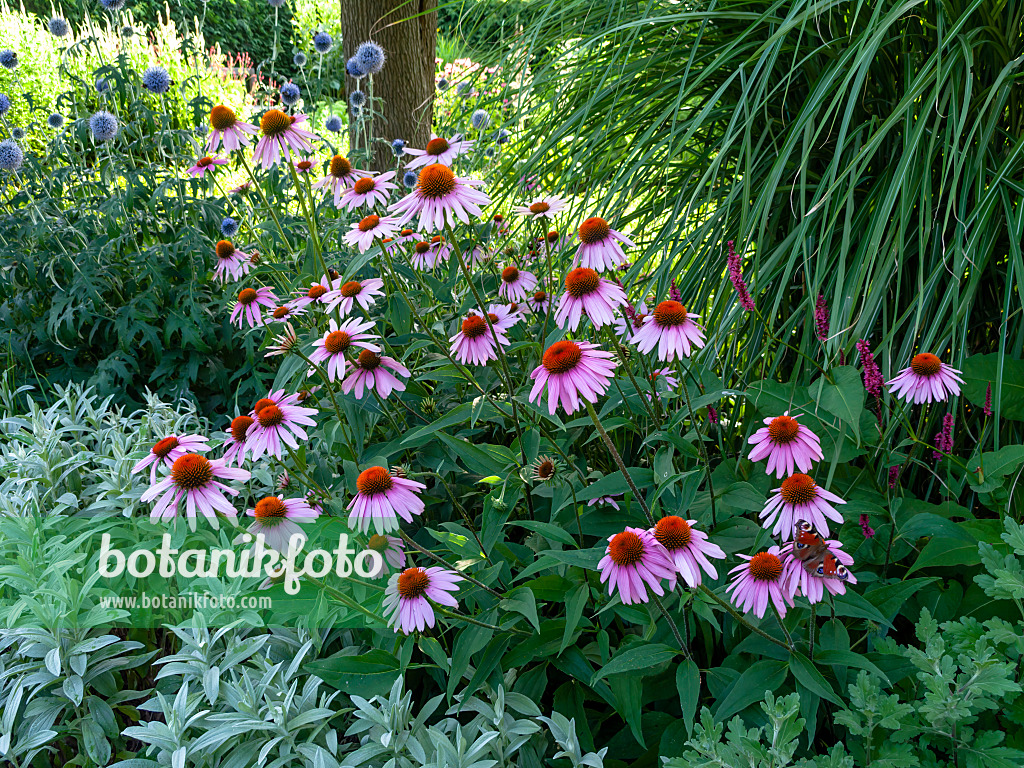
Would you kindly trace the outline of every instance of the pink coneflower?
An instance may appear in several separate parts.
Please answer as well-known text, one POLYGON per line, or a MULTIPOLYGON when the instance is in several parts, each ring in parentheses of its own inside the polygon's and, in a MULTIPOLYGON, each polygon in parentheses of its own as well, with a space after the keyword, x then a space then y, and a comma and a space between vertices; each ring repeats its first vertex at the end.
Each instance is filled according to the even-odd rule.
POLYGON ((649 310, 645 302, 641 302, 635 307, 628 302, 622 306, 620 315, 616 316, 614 323, 614 327, 616 335, 626 341, 631 341, 638 329, 642 326, 644 321, 649 314, 649 310))
POLYGON ((233 419, 228 427, 229 440, 226 441, 227 447, 222 459, 227 467, 233 464, 240 466, 245 461, 246 446, 246 433, 255 420, 252 416, 240 415, 233 419))
POLYGON ((151 485, 156 483, 156 469, 160 466, 172 467, 176 460, 187 453, 194 452, 205 452, 210 448, 207 444, 209 438, 199 435, 170 435, 161 439, 152 445, 148 454, 131 469, 130 474, 138 473, 148 466, 151 467, 150 478, 151 485))
POLYGON ((741 269, 742 261, 741 257, 734 251, 734 241, 728 241, 728 253, 727 262, 730 278, 736 291, 741 306, 748 312, 754 311, 755 305, 749 293, 746 282, 743 277, 741 269))
POLYGON ((361 399, 365 390, 375 390, 381 398, 386 398, 394 391, 405 391, 406 384, 393 375, 391 371, 408 378, 411 374, 407 368, 393 358, 375 353, 369 350, 363 350, 352 364, 354 370, 342 381, 342 390, 346 395, 354 390, 356 398, 361 399))
POLYGON ((307 311, 303 308, 297 308, 286 303, 278 306, 273 309, 265 319, 266 323, 278 322, 288 324, 292 318, 296 317, 305 313, 307 311))
POLYGON ((195 164, 185 172, 194 177, 201 178, 209 171, 213 170, 215 166, 227 164, 229 160, 208 156, 203 156, 197 160, 195 164))
POLYGON ((953 438, 952 434, 954 418, 951 412, 944 415, 941 430, 935 435, 934 440, 935 450, 933 450, 933 458, 936 460, 942 459, 943 455, 951 453, 953 446, 953 438))
POLYGON ((239 491, 218 482, 216 478, 246 482, 250 477, 250 472, 241 469, 228 467, 223 459, 210 460, 196 453, 186 453, 175 460, 168 476, 145 491, 140 500, 147 503, 160 496, 151 513, 151 520, 168 519, 177 516, 179 502, 185 500, 186 514, 190 528, 195 531, 197 512, 217 526, 216 516, 218 511, 233 522, 238 519, 232 505, 222 494, 238 495, 239 491))
POLYGON ((274 336, 272 340, 272 344, 268 346, 268 350, 265 354, 265 357, 279 356, 291 353, 296 347, 298 343, 297 335, 293 326, 289 323, 285 323, 285 329, 280 333, 274 336))
POLYGON ((471 150, 475 142, 471 140, 463 140, 461 135, 457 134, 449 140, 438 137, 433 133, 424 150, 406 147, 404 153, 415 157, 404 166, 408 170, 435 164, 450 166, 456 157, 471 150))
POLYGON ((530 204, 523 206, 513 206, 512 210, 516 213, 529 219, 538 219, 554 217, 563 211, 567 205, 567 201, 557 196, 547 196, 535 199, 530 204))
POLYGON ((679 389, 680 383, 672 368, 668 367, 663 367, 652 372, 650 379, 652 390, 657 391, 657 384, 659 381, 663 383, 668 392, 673 392, 679 389))
POLYGON ((553 343, 544 353, 541 364, 531 372, 534 384, 529 396, 531 403, 539 398, 547 385, 549 414, 554 414, 559 402, 568 415, 580 408, 580 399, 593 403, 608 389, 616 365, 612 353, 601 350, 596 344, 564 340, 553 343))
POLYGON ((279 390, 270 394, 266 399, 269 403, 259 407, 263 400, 258 403, 255 412, 255 420, 248 430, 246 436, 246 449, 251 452, 251 459, 255 461, 265 454, 280 459, 284 452, 283 445, 294 449, 298 449, 298 439, 308 440, 308 436, 302 426, 315 426, 316 422, 310 416, 317 413, 317 409, 299 406, 299 394, 284 395, 284 390, 279 390))
POLYGON ((413 267, 418 270, 432 270, 436 265, 436 259, 437 253, 431 246, 430 242, 421 240, 415 243, 410 256, 410 262, 413 267))
MULTIPOLYGON (((507 337, 496 325, 492 334, 484 317, 478 314, 470 314, 462 323, 459 331, 449 339, 452 343, 451 354, 462 364, 486 365, 488 361, 497 359, 497 343, 507 347, 510 343, 507 337)), ((491 323, 495 325, 498 319, 496 315, 490 315, 491 323)))
POLYGON ((678 302, 669 300, 660 302, 655 308, 652 314, 646 317, 641 328, 634 333, 632 341, 640 352, 646 354, 658 346, 658 359, 672 362, 677 356, 689 357, 692 347, 700 348, 704 347, 704 336, 700 327, 693 321, 700 316, 688 312, 685 306, 678 302))
POLYGON ((914 356, 909 367, 904 369, 886 384, 890 392, 897 396, 915 404, 945 401, 950 394, 960 395, 960 385, 963 381, 958 374, 962 372, 942 362, 935 354, 921 353, 914 356))
POLYGON ((330 293, 337 289, 340 281, 325 275, 316 283, 312 283, 306 293, 292 300, 290 304, 293 311, 304 310, 312 305, 318 305, 325 309, 336 297, 330 293))
POLYGON ((676 568, 667 550, 657 541, 652 533, 644 529, 628 527, 623 532, 609 537, 605 556, 597 563, 601 574, 600 583, 608 582, 609 595, 614 595, 617 588, 622 604, 648 603, 647 587, 657 595, 664 595, 661 579, 675 580, 676 568))
MULTIPOLYGON (((488 306, 487 311, 492 324, 499 332, 506 332, 523 320, 524 318, 519 305, 514 302, 507 305, 501 304, 492 304, 488 306)), ((473 314, 480 314, 479 310, 473 309, 469 311, 473 314)))
POLYGON ((398 225, 397 218, 386 216, 382 217, 372 214, 365 217, 357 223, 352 225, 352 229, 344 234, 344 240, 348 243, 359 247, 360 252, 364 252, 372 246, 375 238, 388 238, 393 236, 398 225))
POLYGON ((566 292, 561 296, 555 315, 555 321, 562 327, 575 332, 583 315, 588 317, 596 329, 614 322, 616 308, 628 303, 622 288, 614 282, 600 277, 593 268, 579 267, 569 272, 565 279, 566 292))
POLYGON ((423 240, 423 237, 412 229, 408 228, 403 228, 395 238, 395 242, 398 244, 402 244, 411 242, 415 243, 423 240))
POLYGON ((230 277, 232 281, 237 281, 243 274, 247 274, 251 268, 250 255, 239 250, 228 240, 219 240, 216 245, 217 264, 214 271, 214 279, 226 283, 230 277))
POLYGON ((751 451, 748 458, 754 463, 768 457, 766 473, 770 475, 774 472, 779 479, 794 473, 794 467, 802 473, 810 470, 814 461, 819 461, 823 458, 819 438, 812 432, 801 424, 786 411, 782 416, 763 419, 767 426, 758 430, 749 438, 749 442, 755 446, 751 451))
POLYGON ((369 171, 354 169, 350 162, 345 156, 335 155, 330 160, 327 175, 312 185, 312 189, 327 189, 329 194, 333 192, 333 201, 336 208, 341 208, 341 197, 346 190, 354 185, 359 178, 372 175, 369 171))
POLYGON ((729 571, 733 577, 727 588, 727 592, 731 592, 734 605, 745 613, 753 612, 758 618, 763 617, 770 598, 781 616, 785 616, 787 605, 793 606, 792 597, 782 579, 784 568, 784 561, 779 547, 773 546, 766 551, 759 552, 753 556, 739 555, 745 562, 729 571))
POLYGON ((622 247, 634 247, 635 243, 611 228, 603 218, 592 217, 585 220, 578 229, 578 236, 580 243, 574 262, 580 266, 598 271, 613 270, 627 261, 622 247))
POLYGON ((825 539, 808 526, 804 527, 793 541, 784 545, 781 550, 784 566, 782 578, 784 592, 792 596, 803 595, 811 604, 821 602, 826 590, 832 595, 845 594, 847 584, 857 584, 857 579, 849 569, 855 558, 842 550, 842 543, 837 540, 825 539))
POLYGON ((499 297, 516 302, 525 302, 528 296, 538 286, 538 280, 534 274, 520 269, 514 265, 510 265, 503 268, 500 275, 501 281, 498 291, 499 297))
POLYGON ((860 355, 860 359, 863 372, 863 380, 865 388, 868 393, 876 398, 880 398, 882 394, 882 390, 884 379, 878 366, 875 360, 868 341, 864 339, 860 339, 855 345, 860 355))
POLYGON ((432 266, 434 267, 447 263, 453 251, 452 246, 441 235, 436 235, 430 238, 430 243, 432 266))
POLYGON ((368 311, 375 303, 377 296, 383 296, 383 280, 378 278, 371 278, 362 281, 354 280, 348 281, 332 292, 333 296, 326 308, 327 313, 337 309, 340 316, 345 317, 351 312, 357 303, 364 311, 368 311))
POLYGON ((388 573, 389 569, 403 570, 407 560, 402 539, 397 537, 381 534, 374 534, 368 539, 367 548, 377 552, 381 557, 380 567, 371 572, 368 578, 373 579, 379 579, 388 573))
POLYGON ((492 253, 485 247, 477 244, 468 254, 464 254, 467 266, 475 266, 484 263, 492 258, 492 253))
POLYGON ((357 493, 348 506, 350 512, 348 522, 350 528, 366 533, 372 525, 378 534, 399 529, 398 516, 407 522, 413 522, 413 515, 421 515, 426 507, 417 494, 426 488, 424 484, 401 477, 393 476, 385 467, 373 466, 361 472, 356 481, 357 493))
POLYGON ((293 152, 311 152, 313 148, 312 141, 318 137, 302 125, 308 120, 307 115, 289 115, 277 109, 270 109, 261 116, 260 127, 263 135, 257 143, 254 151, 253 160, 267 171, 283 159, 290 161, 293 152))
POLYGON ((816 336, 819 341, 823 343, 827 341, 830 327, 830 309, 823 295, 819 294, 816 300, 814 314, 816 336))
MULTIPOLYGON (((710 542, 706 533, 695 528, 696 520, 686 520, 679 516, 671 515, 660 519, 650 532, 654 537, 666 550, 677 571, 689 587, 694 588, 700 585, 702 579, 701 568, 713 579, 718 579, 718 572, 707 558, 725 559, 725 553, 719 546, 710 542)), ((670 592, 676 587, 674 574, 668 586, 670 592)))
POLYGON ((257 289, 245 288, 239 292, 236 304, 231 313, 230 318, 232 323, 236 323, 241 329, 246 321, 251 328, 263 325, 264 321, 261 307, 273 308, 277 305, 278 299, 270 287, 265 286, 257 289))
POLYGON ((616 496, 621 496, 621 494, 614 496, 611 495, 607 496, 603 496, 591 499, 588 502, 588 506, 612 506, 616 511, 620 511, 620 507, 616 500, 616 496))
POLYGON ((771 529, 774 536, 781 536, 783 541, 789 540, 794 534, 794 527, 797 520, 808 520, 817 529, 827 534, 829 530, 827 518, 842 525, 843 517, 830 503, 845 504, 844 500, 816 484, 810 476, 798 472, 783 480, 781 487, 771 491, 772 495, 759 515, 763 521, 762 527, 771 529))
POLYGON ((457 582, 464 580, 454 572, 438 567, 423 568, 413 567, 390 577, 383 602, 383 609, 389 625, 394 627, 396 634, 400 631, 407 635, 416 630, 420 631, 435 625, 435 616, 431 602, 456 608, 459 603, 450 593, 458 590, 457 582))
POLYGON ((344 377, 347 366, 346 353, 352 346, 378 353, 382 349, 368 340, 378 338, 378 334, 365 332, 374 328, 374 322, 351 317, 340 324, 331 317, 328 332, 314 344, 314 350, 308 358, 314 363, 325 363, 329 381, 333 381, 344 377))
POLYGON ((376 205, 386 205, 390 197, 391 191, 397 188, 396 184, 388 182, 395 176, 394 170, 375 177, 371 176, 365 176, 356 180, 351 187, 344 192, 340 199, 339 208, 343 206, 353 210, 364 205, 371 208, 376 205))
POLYGON ((301 175, 311 173, 314 168, 314 162, 308 159, 304 159, 293 163, 296 173, 301 175))
POLYGON ((314 520, 318 517, 318 513, 310 507, 306 500, 301 498, 285 499, 275 496, 266 496, 256 503, 254 508, 247 510, 246 514, 256 519, 248 530, 254 537, 263 533, 265 543, 271 548, 282 553, 287 552, 290 539, 297 534, 305 541, 306 537, 302 530, 295 520, 303 521, 314 520))
POLYGON ((538 314, 547 314, 550 306, 550 298, 546 291, 542 290, 537 290, 532 295, 527 297, 525 303, 530 310, 538 314))
POLYGON ((211 151, 217 151, 222 143, 225 150, 234 151, 248 145, 249 141, 248 135, 255 135, 259 131, 256 126, 239 120, 235 112, 230 108, 224 105, 217 105, 211 109, 209 120, 212 130, 207 140, 207 149, 211 151))
POLYGON ((442 228, 447 224, 453 227, 459 220, 468 225, 471 216, 479 217, 482 213, 481 207, 489 205, 491 201, 488 195, 474 187, 483 185, 483 181, 457 177, 447 166, 438 164, 425 167, 420 173, 416 188, 408 195, 390 206, 389 211, 400 215, 401 221, 406 222, 418 215, 420 228, 429 231, 442 228))

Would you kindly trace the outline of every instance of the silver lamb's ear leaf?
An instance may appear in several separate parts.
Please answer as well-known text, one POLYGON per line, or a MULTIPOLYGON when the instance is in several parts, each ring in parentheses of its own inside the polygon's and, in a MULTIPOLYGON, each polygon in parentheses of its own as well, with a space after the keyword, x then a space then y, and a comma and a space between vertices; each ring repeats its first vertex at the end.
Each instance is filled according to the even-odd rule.
POLYGON ((220 669, 215 665, 209 668, 205 673, 203 677, 203 686, 207 699, 211 705, 215 704, 219 696, 220 680, 220 669))

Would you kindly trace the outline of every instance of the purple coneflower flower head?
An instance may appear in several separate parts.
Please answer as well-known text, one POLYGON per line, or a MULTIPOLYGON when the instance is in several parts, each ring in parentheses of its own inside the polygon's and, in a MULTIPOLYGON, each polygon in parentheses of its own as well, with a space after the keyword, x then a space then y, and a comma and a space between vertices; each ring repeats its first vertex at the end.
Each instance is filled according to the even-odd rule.
POLYGON ((816 336, 820 342, 824 343, 828 337, 830 325, 830 310, 823 295, 819 294, 816 301, 814 313, 816 336))
POLYGON ((742 259, 734 250, 734 241, 728 241, 728 253, 727 262, 730 278, 737 293, 740 304, 748 313, 755 309, 754 303, 749 293, 746 282, 743 277, 741 269, 742 259))
MULTIPOLYGON (((508 331, 524 319, 520 306, 514 302, 507 305, 501 304, 492 304, 488 306, 487 311, 490 319, 496 330, 503 332, 508 331)), ((476 309, 471 309, 470 313, 479 315, 481 313, 476 309)))
POLYGON ((863 373, 863 380, 865 388, 868 393, 876 398, 880 398, 882 394, 882 390, 884 379, 871 351, 868 340, 860 339, 855 345, 860 357, 863 373))
POLYGON ((328 332, 315 343, 313 352, 308 356, 312 363, 325 364, 329 380, 334 381, 344 377, 347 367, 346 354, 350 348, 354 347, 379 353, 381 348, 369 340, 379 338, 378 334, 366 332, 374 328, 374 322, 353 317, 346 320, 339 324, 334 318, 330 319, 328 332))
POLYGON ((789 591, 790 587, 782 579, 785 564, 783 555, 778 546, 773 546, 766 551, 759 552, 753 556, 739 555, 745 562, 731 570, 732 578, 727 588, 727 592, 731 592, 734 605, 745 613, 754 613, 759 619, 763 616, 770 600, 778 610, 780 615, 784 616, 787 610, 787 604, 793 606, 792 595, 789 591))
POLYGON ((530 219, 551 218, 557 215, 563 211, 567 205, 567 201, 560 197, 556 196, 548 196, 535 199, 530 204, 523 206, 513 206, 512 210, 516 213, 530 219))
POLYGON ((335 280, 325 274, 318 283, 312 283, 306 293, 292 300, 290 304, 293 311, 303 310, 314 305, 319 306, 325 309, 335 297, 332 293, 339 287, 340 280, 335 280))
POLYGON ((332 292, 332 297, 326 308, 327 313, 337 309, 340 316, 345 317, 353 310, 356 304, 367 312, 376 303, 376 297, 384 295, 383 288, 383 280, 378 278, 371 278, 360 281, 356 280, 347 281, 332 292))
POLYGON ((246 434, 246 450, 251 452, 251 459, 255 461, 265 454, 280 459, 284 452, 283 445, 297 450, 299 440, 308 440, 308 435, 302 426, 315 426, 316 422, 310 417, 317 413, 317 409, 299 406, 300 398, 299 394, 284 395, 284 390, 278 390, 257 403, 254 415, 254 422, 249 428, 246 434))
POLYGON ((461 364, 486 365, 489 361, 497 359, 497 343, 507 347, 510 343, 507 337, 496 325, 498 319, 496 315, 490 315, 491 322, 494 327, 493 335, 484 317, 478 314, 470 314, 462 323, 459 331, 449 339, 452 343, 451 353, 461 364))
POLYGON ((158 466, 163 466, 171 468, 176 460, 187 453, 200 453, 209 450, 207 437, 199 435, 170 435, 161 439, 152 445, 147 456, 134 465, 129 474, 138 473, 148 466, 151 468, 150 475, 151 486, 156 483, 156 471, 158 466))
POLYGON ((942 429, 934 436, 934 445, 937 450, 933 450, 933 458, 937 460, 941 459, 944 454, 949 454, 953 448, 953 438, 952 433, 954 422, 954 418, 952 413, 946 413, 943 418, 942 429))
POLYGON ((282 158, 290 162, 293 152, 311 152, 313 148, 312 141, 317 138, 315 134, 308 130, 304 125, 308 119, 306 115, 289 115, 277 109, 270 109, 261 117, 260 126, 263 135, 255 146, 253 160, 266 170, 281 162, 282 158))
POLYGON ((194 177, 202 178, 208 171, 212 171, 217 166, 227 164, 228 160, 209 156, 205 156, 198 159, 194 165, 186 170, 186 173, 194 177))
POLYGON ((395 359, 388 356, 380 355, 369 350, 363 350, 352 364, 352 372, 342 381, 342 390, 346 395, 354 390, 356 399, 361 399, 365 391, 374 390, 383 399, 388 397, 394 390, 400 392, 406 390, 406 384, 396 377, 396 373, 407 378, 411 376, 410 371, 395 359))
POLYGON ((615 498, 622 495, 621 494, 614 496, 604 496, 593 498, 588 501, 588 506, 612 506, 616 511, 620 511, 620 507, 615 498))
POLYGON ((228 240, 220 240, 216 245, 216 251, 217 263, 214 270, 214 279, 224 283, 229 280, 236 281, 249 272, 252 265, 249 254, 235 248, 232 242, 228 240))
POLYGON ((559 403, 568 415, 580 408, 581 400, 593 403, 608 389, 616 364, 613 354, 602 350, 595 344, 579 341, 562 340, 554 343, 544 353, 541 364, 531 372, 534 384, 529 396, 531 402, 538 400, 547 386, 549 414, 554 414, 559 403))
POLYGON ((239 120, 234 110, 222 104, 216 106, 211 109, 209 120, 212 129, 207 139, 207 150, 216 152, 221 146, 228 151, 234 151, 248 145, 250 136, 258 133, 258 128, 254 125, 239 120))
POLYGON ((375 214, 371 214, 358 221, 344 236, 344 240, 350 244, 358 246, 360 252, 364 252, 372 246, 375 238, 389 238, 393 237, 399 224, 396 218, 387 216, 381 217, 375 214))
POLYGON ((574 262, 575 265, 599 271, 613 270, 625 263, 626 259, 623 247, 635 247, 634 243, 619 232, 613 230, 603 218, 592 217, 585 220, 578 229, 578 236, 580 243, 574 262))
POLYGON ((140 500, 146 502, 158 499, 151 513, 151 520, 170 519, 177 515, 179 502, 185 501, 185 512, 190 528, 195 531, 197 514, 207 518, 216 529, 218 512, 233 522, 237 522, 237 515, 231 503, 225 498, 224 494, 238 495, 239 491, 223 484, 218 480, 233 480, 244 482, 250 478, 250 472, 237 468, 228 467, 223 459, 210 460, 196 453, 186 453, 175 460, 168 476, 145 491, 140 500))
POLYGON ((554 320, 562 327, 572 331, 576 331, 583 316, 588 317, 596 329, 614 322, 616 308, 627 303, 626 297, 622 288, 614 282, 600 277, 593 268, 579 267, 569 272, 565 279, 566 291, 559 301, 554 320))
POLYGON ((429 241, 419 240, 413 247, 410 257, 410 262, 413 267, 418 270, 432 270, 437 264, 437 251, 431 245, 429 241))
POLYGON ((650 376, 651 389, 656 393, 659 391, 659 381, 662 388, 670 393, 678 390, 680 386, 679 378, 677 378, 673 369, 669 367, 663 367, 652 372, 650 376))
POLYGON ((488 195, 474 187, 483 185, 483 181, 458 177, 445 165, 436 164, 427 166, 420 171, 416 187, 406 196, 390 206, 390 211, 400 215, 403 224, 418 215, 420 228, 429 231, 443 228, 446 224, 454 227, 458 220, 468 225, 471 216, 479 217, 483 214, 481 207, 489 205, 491 201, 488 195))
POLYGON ((801 424, 786 411, 782 416, 763 419, 767 426, 758 430, 749 438, 749 442, 755 446, 751 451, 748 458, 754 463, 767 457, 766 474, 775 474, 778 479, 794 474, 794 469, 804 472, 810 471, 814 461, 819 461, 823 458, 819 438, 812 432, 801 424))
POLYGON ((403 244, 412 242, 413 243, 419 242, 423 240, 423 236, 412 229, 408 228, 403 228, 395 239, 396 243, 403 244))
POLYGON ((421 515, 426 507, 417 493, 427 488, 424 484, 404 478, 393 476, 385 467, 373 466, 361 472, 356 481, 357 493, 348 506, 350 512, 348 522, 350 528, 366 533, 372 526, 378 534, 399 529, 398 517, 412 523, 414 515, 421 515))
MULTIPOLYGON (((661 518, 650 532, 659 543, 665 548, 678 573, 691 589, 701 585, 702 569, 713 579, 718 579, 718 572, 708 558, 724 559, 726 555, 722 549, 708 540, 707 534, 694 528, 697 520, 686 520, 678 516, 671 515, 661 518)), ((668 586, 669 592, 675 588, 675 575, 673 575, 668 586)))
POLYGON ((527 300, 528 296, 538 286, 538 280, 533 273, 520 269, 513 264, 503 268, 501 275, 501 283, 498 290, 499 297, 519 303, 527 300))
POLYGON ((542 290, 536 290, 532 295, 528 296, 525 302, 527 307, 533 312, 539 314, 546 314, 550 306, 550 298, 546 291, 542 290))
POLYGON ((251 329, 264 324, 263 312, 262 307, 274 308, 279 300, 270 288, 265 286, 257 289, 247 288, 240 291, 235 306, 230 315, 230 320, 241 328, 247 322, 251 329))
POLYGON ((344 207, 353 210, 361 206, 372 207, 379 205, 383 206, 387 204, 392 190, 397 189, 397 185, 389 182, 395 176, 395 172, 391 171, 375 176, 364 176, 355 180, 352 186, 344 191, 340 199, 338 207, 344 207))
POLYGON ((431 252, 429 260, 433 268, 434 267, 447 263, 453 252, 452 246, 440 235, 435 235, 429 239, 431 252))
POLYGON ((836 523, 843 524, 843 515, 835 509, 832 504, 846 504, 844 500, 816 484, 810 476, 797 472, 783 480, 780 488, 774 489, 760 516, 764 528, 771 529, 773 536, 780 536, 785 542, 794 536, 795 525, 798 520, 806 520, 811 522, 815 529, 827 534, 829 530, 828 519, 836 523))
POLYGON ((623 532, 609 537, 605 555, 598 564, 601 575, 601 583, 607 582, 610 596, 617 591, 623 604, 646 603, 649 599, 647 588, 658 595, 665 595, 661 583, 662 579, 675 580, 676 567, 667 550, 658 542, 650 531, 638 528, 627 527, 623 532))
POLYGON ((281 553, 287 552, 291 538, 297 534, 304 543, 306 538, 301 528, 295 521, 307 521, 314 520, 320 515, 310 507, 306 500, 301 498, 285 499, 278 496, 266 496, 256 503, 254 508, 247 510, 247 515, 256 518, 248 530, 254 537, 262 533, 267 546, 281 553))
POLYGON ((246 435, 249 428, 254 422, 254 417, 247 415, 239 415, 232 420, 227 429, 229 437, 225 442, 226 449, 222 459, 227 467, 233 464, 240 466, 245 461, 246 446, 246 435))
POLYGON ((861 526, 862 532, 865 538, 871 538, 876 534, 870 523, 870 519, 868 513, 861 513, 859 520, 859 525, 861 526))
POLYGON ((464 579, 454 572, 438 567, 423 568, 413 567, 390 577, 383 602, 384 613, 388 618, 389 626, 394 626, 396 634, 400 631, 408 635, 415 631, 435 626, 435 617, 431 603, 455 607, 459 606, 457 601, 450 593, 458 591, 458 582, 464 579))
POLYGON ((333 202, 336 208, 341 208, 341 199, 344 192, 354 185, 358 179, 373 175, 369 172, 354 168, 346 157, 339 155, 333 155, 329 163, 327 174, 311 186, 315 189, 326 189, 328 194, 333 193, 333 202))
POLYGON ((855 558, 842 550, 842 544, 839 540, 823 539, 814 532, 804 532, 780 549, 784 565, 782 578, 784 592, 792 596, 803 595, 812 604, 821 602, 826 590, 832 595, 845 594, 847 584, 857 584, 857 579, 849 569, 855 558), (803 544, 804 539, 813 543, 803 544), (807 558, 801 560, 801 554, 807 558))
POLYGON ((457 134, 449 140, 431 134, 431 138, 423 150, 406 147, 404 149, 405 154, 415 157, 405 165, 408 170, 435 164, 451 166, 457 156, 468 153, 472 148, 475 142, 471 140, 463 140, 461 135, 457 134))
POLYGON ((404 544, 401 538, 383 534, 373 534, 366 545, 368 549, 378 552, 381 556, 380 566, 367 577, 373 579, 379 579, 386 575, 391 570, 401 570, 405 568, 407 558, 404 549, 404 544))
POLYGON ((702 348, 704 345, 704 336, 701 329, 693 320, 700 316, 688 312, 685 306, 678 302, 669 300, 661 302, 656 306, 653 312, 644 319, 642 327, 633 334, 632 342, 641 353, 647 354, 657 346, 658 350, 658 359, 670 362, 678 357, 690 357, 691 347, 702 348))
POLYGON ((295 330, 290 322, 284 322, 285 328, 273 337, 272 342, 268 347, 268 351, 263 355, 267 358, 274 356, 279 356, 289 354, 297 348, 298 344, 298 338, 295 330))
POLYGON ((914 356, 909 367, 904 369, 886 384, 890 392, 914 404, 946 401, 950 394, 959 396, 963 379, 958 375, 962 372, 942 362, 935 354, 921 353, 914 356))

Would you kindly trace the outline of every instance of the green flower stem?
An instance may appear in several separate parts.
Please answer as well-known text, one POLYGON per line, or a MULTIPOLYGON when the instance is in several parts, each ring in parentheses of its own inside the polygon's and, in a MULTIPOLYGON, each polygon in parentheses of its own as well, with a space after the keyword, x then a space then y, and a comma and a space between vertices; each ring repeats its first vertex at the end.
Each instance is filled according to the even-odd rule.
POLYGON ((769 604, 774 614, 790 648, 792 649, 794 645, 792 638, 788 630, 784 625, 783 618, 772 600, 768 600, 769 604))
POLYGON ((624 476, 628 485, 652 526, 656 524, 652 514, 640 492, 635 485, 621 457, 608 434, 605 430, 592 404, 584 399, 589 414, 596 428, 618 467, 624 476))
POLYGON ((659 431, 662 427, 661 421, 653 410, 650 402, 640 388, 638 383, 624 354, 623 349, 614 335, 614 331, 609 326, 608 333, 610 334, 611 344, 634 388, 656 426, 659 431))
POLYGON ((315 256, 319 258, 324 276, 329 278, 329 273, 318 236, 316 225, 311 212, 308 207, 302 184, 294 165, 291 161, 286 161, 288 165, 295 187, 296 195, 299 201, 303 215, 306 220, 309 233, 313 244, 315 256))
POLYGON ((456 573, 462 578, 484 590, 500 600, 504 599, 503 595, 467 574, 459 571, 442 558, 434 553, 424 548, 408 536, 405 531, 399 530, 401 537, 409 546, 450 570, 456 573))
POLYGON ((654 603, 666 620, 676 640, 687 659, 692 661, 692 657, 684 640, 679 632, 675 622, 658 596, 652 590, 650 595, 654 603))
POLYGON ((814 649, 816 626, 816 603, 810 603, 810 618, 808 624, 808 633, 809 659, 813 663, 814 655, 814 649))
POLYGON ((758 627, 752 624, 730 604, 707 587, 701 583, 699 589, 725 609, 736 621, 751 631, 755 633, 792 653, 794 650, 793 646, 782 641, 774 637, 758 627))
POLYGON ((703 440, 703 436, 698 428, 687 385, 686 377, 682 376, 682 361, 678 360, 678 367, 680 374, 680 386, 683 391, 690 419, 691 426, 696 434, 698 447, 708 482, 712 521, 712 528, 717 527, 717 518, 714 485, 712 475, 712 470, 708 454, 703 440))
POLYGON ((273 219, 283 240, 286 245, 288 244, 288 238, 279 220, 275 209, 270 204, 259 183, 254 175, 252 170, 245 158, 244 150, 238 152, 238 156, 243 167, 260 199, 273 219))
POLYGON ((309 359, 301 350, 297 342, 291 350, 297 355, 308 365, 316 370, 323 381, 331 400, 340 425, 342 429, 343 438, 352 455, 353 460, 358 460, 358 455, 354 448, 354 444, 348 432, 346 424, 346 420, 342 413, 334 392, 332 383, 326 371, 320 366, 309 359))
POLYGON ((528 637, 533 635, 530 633, 524 632, 513 627, 505 628, 479 621, 465 615, 442 607, 432 601, 430 601, 432 607, 435 611, 448 618, 463 621, 480 627, 498 631, 514 633, 528 637))

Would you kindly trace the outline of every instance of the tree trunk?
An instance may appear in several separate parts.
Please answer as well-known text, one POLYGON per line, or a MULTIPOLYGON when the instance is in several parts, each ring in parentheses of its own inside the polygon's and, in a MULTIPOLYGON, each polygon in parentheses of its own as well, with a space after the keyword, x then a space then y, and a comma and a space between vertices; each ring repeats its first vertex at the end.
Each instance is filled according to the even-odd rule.
MULTIPOLYGON (((379 172, 394 168, 394 156, 389 146, 394 139, 402 139, 409 147, 424 148, 429 138, 432 125, 433 110, 437 14, 437 0, 340 0, 344 56, 346 60, 354 54, 359 44, 372 39, 384 48, 387 58, 383 70, 373 77, 373 92, 377 113, 373 123, 374 155, 370 169, 379 172)), ((347 93, 356 88, 356 80, 346 74, 347 93)), ((361 87, 367 91, 365 77, 361 87)))

